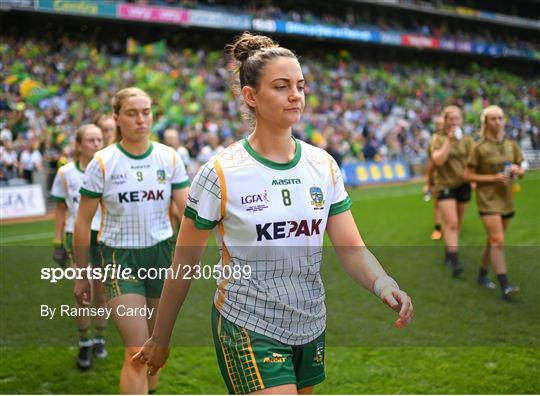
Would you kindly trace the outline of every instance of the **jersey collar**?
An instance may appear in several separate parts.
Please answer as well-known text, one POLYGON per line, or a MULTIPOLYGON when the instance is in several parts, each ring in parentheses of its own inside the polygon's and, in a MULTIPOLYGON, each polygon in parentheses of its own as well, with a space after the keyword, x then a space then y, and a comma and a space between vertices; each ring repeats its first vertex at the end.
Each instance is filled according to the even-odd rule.
POLYGON ((281 163, 275 162, 263 157, 254 150, 250 145, 246 137, 241 142, 243 146, 250 155, 252 157, 258 162, 272 169, 279 170, 287 170, 292 168, 297 165, 301 157, 302 149, 300 142, 296 139, 293 138, 295 145, 295 152, 294 156, 292 160, 286 163, 281 163))
POLYGON ((140 155, 136 155, 129 153, 126 149, 121 146, 120 142, 119 142, 117 143, 116 144, 117 148, 124 154, 129 157, 129 158, 138 160, 143 159, 149 156, 153 150, 153 144, 154 143, 150 142, 150 146, 146 152, 140 155))

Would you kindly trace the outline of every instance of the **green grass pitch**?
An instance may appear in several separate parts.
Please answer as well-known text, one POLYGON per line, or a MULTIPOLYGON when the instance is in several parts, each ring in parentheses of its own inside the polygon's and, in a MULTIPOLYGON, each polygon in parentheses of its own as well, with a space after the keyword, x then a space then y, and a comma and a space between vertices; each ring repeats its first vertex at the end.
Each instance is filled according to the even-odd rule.
MULTIPOLYGON (((441 393, 448 394, 509 394, 540 393, 540 174, 533 170, 520 182, 522 189, 516 196, 517 214, 507 234, 506 247, 510 281, 522 287, 520 300, 511 303, 502 301, 498 291, 482 289, 475 284, 475 277, 485 236, 473 199, 464 221, 461 241, 460 258, 465 267, 464 275, 458 280, 450 278, 449 269, 442 264, 443 242, 429 240, 432 225, 431 204, 423 202, 419 183, 365 188, 350 191, 355 219, 366 243, 403 288, 414 298, 417 319, 409 329, 396 329, 393 325, 396 316, 375 298, 349 280, 329 246, 325 251, 323 274, 327 295, 328 322, 327 331, 326 381, 316 387, 316 393, 343 394, 441 393)), ((116 393, 122 352, 118 335, 112 322, 107 331, 110 354, 107 359, 95 361, 91 371, 80 373, 75 366, 77 331, 71 318, 44 319, 39 314, 40 304, 72 304, 71 282, 67 281, 51 284, 40 279, 40 267, 55 267, 51 259, 52 221, 0 226, 0 393, 116 393)), ((176 324, 171 355, 163 374, 158 393, 216 394, 227 392, 217 366, 211 339, 210 310, 215 281, 200 280, 195 282, 176 324)), ((214 264, 216 252, 210 248, 206 257, 208 264, 214 264)))

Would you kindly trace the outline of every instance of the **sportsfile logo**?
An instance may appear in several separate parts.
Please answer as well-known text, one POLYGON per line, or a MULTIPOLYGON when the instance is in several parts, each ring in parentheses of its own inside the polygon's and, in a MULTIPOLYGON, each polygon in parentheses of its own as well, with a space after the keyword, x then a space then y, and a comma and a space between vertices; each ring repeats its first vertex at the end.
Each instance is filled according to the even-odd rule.
POLYGON ((142 190, 143 191, 138 191, 124 192, 118 193, 119 201, 121 203, 142 202, 146 201, 159 200, 164 200, 164 190, 157 190, 153 191, 153 190, 146 191, 142 190))
POLYGON ((310 225, 308 220, 294 221, 285 221, 262 224, 256 224, 257 241, 282 239, 287 238, 305 236, 320 235, 320 225, 323 219, 312 219, 310 225))

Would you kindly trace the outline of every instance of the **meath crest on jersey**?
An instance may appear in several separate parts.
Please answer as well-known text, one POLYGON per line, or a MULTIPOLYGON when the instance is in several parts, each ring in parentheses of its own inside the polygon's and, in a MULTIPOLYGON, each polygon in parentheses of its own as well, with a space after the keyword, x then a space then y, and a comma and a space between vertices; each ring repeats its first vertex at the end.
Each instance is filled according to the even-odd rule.
POLYGON ((315 186, 310 188, 311 204, 314 208, 316 210, 320 210, 324 208, 324 204, 325 202, 323 193, 321 188, 315 186))
POLYGON ((166 177, 165 170, 161 169, 158 169, 157 172, 157 182, 161 184, 165 184, 167 182, 166 177))

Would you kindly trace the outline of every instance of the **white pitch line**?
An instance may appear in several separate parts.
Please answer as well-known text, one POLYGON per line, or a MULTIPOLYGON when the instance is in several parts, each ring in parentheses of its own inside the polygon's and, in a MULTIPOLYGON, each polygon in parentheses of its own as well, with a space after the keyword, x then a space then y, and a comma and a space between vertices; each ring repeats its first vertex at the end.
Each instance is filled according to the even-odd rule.
POLYGON ((46 232, 44 233, 39 233, 24 235, 17 235, 8 237, 4 237, 0 238, 0 244, 13 243, 13 242, 26 241, 37 240, 46 238, 50 238, 54 236, 54 233, 50 232, 46 232))

